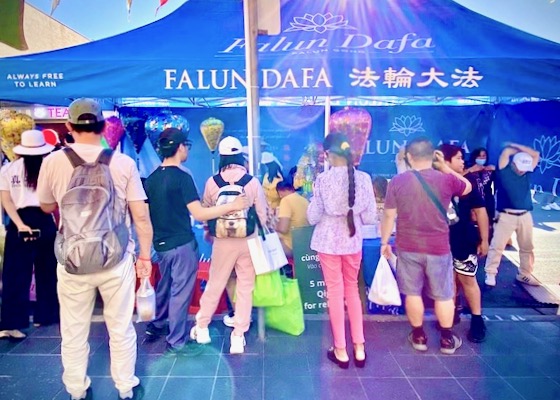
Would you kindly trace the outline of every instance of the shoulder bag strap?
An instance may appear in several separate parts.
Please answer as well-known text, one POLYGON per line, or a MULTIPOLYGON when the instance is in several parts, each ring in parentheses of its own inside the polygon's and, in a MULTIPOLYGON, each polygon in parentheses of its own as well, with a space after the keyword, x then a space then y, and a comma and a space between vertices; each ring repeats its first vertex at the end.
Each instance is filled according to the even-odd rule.
POLYGON ((435 194, 421 175, 418 171, 414 170, 412 170, 413 173, 417 178, 420 182, 423 188, 430 198, 431 200, 438 209, 447 221, 447 212, 435 194))

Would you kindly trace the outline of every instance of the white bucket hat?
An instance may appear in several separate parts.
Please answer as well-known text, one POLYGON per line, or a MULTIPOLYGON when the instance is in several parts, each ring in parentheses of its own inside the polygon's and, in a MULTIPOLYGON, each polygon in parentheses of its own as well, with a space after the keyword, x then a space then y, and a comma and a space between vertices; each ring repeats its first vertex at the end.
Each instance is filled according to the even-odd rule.
POLYGON ((43 132, 36 130, 29 130, 23 132, 21 138, 21 144, 14 147, 13 152, 18 155, 42 155, 47 154, 53 151, 54 147, 53 145, 46 143, 45 138, 43 132))

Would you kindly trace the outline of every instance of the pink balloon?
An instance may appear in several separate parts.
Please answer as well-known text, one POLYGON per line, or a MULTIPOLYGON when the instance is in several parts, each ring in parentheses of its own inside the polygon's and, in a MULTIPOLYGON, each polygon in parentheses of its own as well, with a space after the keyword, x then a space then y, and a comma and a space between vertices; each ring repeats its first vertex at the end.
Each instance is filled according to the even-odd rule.
POLYGON ((113 149, 115 149, 120 141, 125 132, 124 126, 122 122, 119 118, 115 116, 108 117, 105 122, 106 124, 104 136, 109 146, 113 149))
POLYGON ((331 115, 329 125, 329 133, 342 133, 346 135, 350 142, 354 158, 354 164, 358 165, 360 162, 366 147, 367 142, 372 128, 372 118, 368 111, 362 108, 345 107, 344 109, 336 112, 331 115))

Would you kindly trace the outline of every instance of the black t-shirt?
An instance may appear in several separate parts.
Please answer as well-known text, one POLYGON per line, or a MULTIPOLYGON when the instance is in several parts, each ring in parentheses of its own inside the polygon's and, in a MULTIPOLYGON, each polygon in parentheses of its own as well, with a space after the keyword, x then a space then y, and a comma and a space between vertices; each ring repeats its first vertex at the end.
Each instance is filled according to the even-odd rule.
POLYGON ((154 231, 153 245, 156 251, 167 251, 190 242, 195 238, 191 225, 190 214, 187 208, 188 204, 199 199, 195 184, 190 174, 179 167, 169 166, 160 167, 151 174, 145 182, 145 188, 148 199, 151 220, 154 231))
POLYGON ((456 208, 459 221, 450 227, 450 242, 452 254, 455 259, 464 260, 468 258, 470 254, 476 254, 478 245, 480 240, 478 229, 472 220, 471 211, 477 208, 485 208, 485 201, 480 192, 476 186, 476 178, 472 174, 468 174, 464 177, 470 181, 473 186, 473 190, 468 194, 459 198, 452 199, 456 208))

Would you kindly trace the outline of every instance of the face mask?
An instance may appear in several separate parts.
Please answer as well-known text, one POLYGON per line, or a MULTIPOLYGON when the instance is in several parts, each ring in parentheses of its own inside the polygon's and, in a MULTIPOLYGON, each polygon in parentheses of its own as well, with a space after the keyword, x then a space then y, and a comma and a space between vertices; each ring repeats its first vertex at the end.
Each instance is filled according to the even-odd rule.
POLYGON ((480 166, 484 166, 486 162, 486 159, 481 159, 477 158, 476 160, 475 158, 475 163, 480 166))

